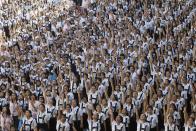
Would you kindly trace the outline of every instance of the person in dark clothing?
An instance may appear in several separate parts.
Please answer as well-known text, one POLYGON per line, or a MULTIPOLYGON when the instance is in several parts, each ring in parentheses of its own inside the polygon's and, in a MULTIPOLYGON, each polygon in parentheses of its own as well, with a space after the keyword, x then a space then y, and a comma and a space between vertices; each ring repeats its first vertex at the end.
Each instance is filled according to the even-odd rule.
POLYGON ((6 39, 10 39, 10 32, 8 24, 6 23, 3 27, 6 38, 6 39))

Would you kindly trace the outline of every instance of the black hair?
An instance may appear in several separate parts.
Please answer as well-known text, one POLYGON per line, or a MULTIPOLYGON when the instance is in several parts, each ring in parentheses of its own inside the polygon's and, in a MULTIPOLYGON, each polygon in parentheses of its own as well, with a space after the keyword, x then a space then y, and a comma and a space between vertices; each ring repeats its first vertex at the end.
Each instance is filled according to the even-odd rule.
POLYGON ((148 108, 153 109, 153 107, 152 106, 148 106, 148 108))
POLYGON ((45 110, 45 104, 42 103, 39 105, 44 107, 45 110))
POLYGON ((6 108, 6 115, 8 116, 12 115, 11 114, 9 106, 5 105, 7 106, 3 106, 2 108, 6 107, 4 108, 6 108))
POLYGON ((68 105, 70 109, 71 107, 71 105, 70 104, 66 104, 66 108, 68 105))
POLYGON ((30 118, 32 115, 32 114, 31 110, 27 110, 25 111, 30 113, 30 118))

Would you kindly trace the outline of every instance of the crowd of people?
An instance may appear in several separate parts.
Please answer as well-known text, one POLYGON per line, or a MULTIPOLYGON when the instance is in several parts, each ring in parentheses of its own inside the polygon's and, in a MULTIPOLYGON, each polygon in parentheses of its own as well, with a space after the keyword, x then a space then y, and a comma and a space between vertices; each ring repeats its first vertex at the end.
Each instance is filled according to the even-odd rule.
POLYGON ((2 131, 196 131, 196 40, 196 7, 196 0, 72 0, 0 0, 0 118, 0 126, 2 131))

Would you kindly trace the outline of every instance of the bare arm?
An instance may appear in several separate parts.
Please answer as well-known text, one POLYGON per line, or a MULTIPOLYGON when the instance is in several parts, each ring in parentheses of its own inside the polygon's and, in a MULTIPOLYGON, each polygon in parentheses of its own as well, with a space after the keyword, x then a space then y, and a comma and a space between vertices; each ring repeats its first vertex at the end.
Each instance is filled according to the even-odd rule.
POLYGON ((88 115, 88 120, 91 120, 92 118, 92 114, 91 110, 87 109, 88 115))
POLYGON ((139 113, 137 108, 136 110, 136 121, 140 120, 139 119, 139 113))
POLYGON ((146 96, 145 100, 144 98, 143 106, 144 112, 147 112, 148 105, 147 107, 148 103, 148 96, 146 96))
POLYGON ((107 91, 103 92, 105 93, 106 100, 109 100, 109 97, 107 91))
POLYGON ((114 121, 114 118, 112 109, 109 110, 110 119, 111 123, 114 121))
POLYGON ((59 109, 57 119, 58 120, 62 119, 61 118, 62 113, 59 109))
POLYGON ((187 109, 185 105, 183 112, 184 116, 185 124, 187 124, 188 116, 187 109))

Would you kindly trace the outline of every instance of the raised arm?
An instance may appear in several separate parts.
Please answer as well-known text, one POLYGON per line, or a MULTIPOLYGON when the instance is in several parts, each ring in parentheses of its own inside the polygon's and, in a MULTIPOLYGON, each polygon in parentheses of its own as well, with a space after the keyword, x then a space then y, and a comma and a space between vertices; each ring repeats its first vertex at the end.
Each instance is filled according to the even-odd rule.
POLYGON ((136 121, 140 120, 139 119, 139 115, 140 115, 138 110, 139 109, 135 108, 136 116, 136 121))
POLYGON ((126 102, 125 94, 126 93, 122 92, 122 98, 121 102, 124 106, 125 100, 126 102))
POLYGON ((60 120, 62 115, 62 111, 60 110, 58 110, 58 113, 57 120, 60 120))
POLYGON ((112 89, 112 93, 114 92, 115 86, 114 88, 114 84, 111 78, 110 81, 112 89))
MULTIPOLYGON (((143 111, 146 112, 147 112, 148 104, 148 94, 144 100, 143 105, 143 111)), ((147 94, 147 93, 146 92, 146 94, 147 94)))
POLYGON ((186 125, 188 120, 188 115, 186 105, 183 110, 184 117, 185 123, 186 125))
POLYGON ((109 109, 109 112, 111 124, 114 120, 114 118, 112 109, 109 109))
POLYGON ((164 106, 163 109, 164 119, 164 123, 167 123, 167 115, 166 110, 166 106, 164 106))
POLYGON ((104 93, 107 101, 108 99, 109 101, 109 97, 107 91, 107 89, 104 93))
POLYGON ((81 98, 80 91, 77 91, 78 97, 78 102, 80 103, 81 102, 81 98))
POLYGON ((84 126, 83 121, 83 114, 81 112, 80 116, 81 124, 80 122, 80 127, 82 130, 84 126))
POLYGON ((92 113, 90 109, 89 108, 89 104, 87 110, 88 116, 88 120, 91 120, 92 118, 92 113))

